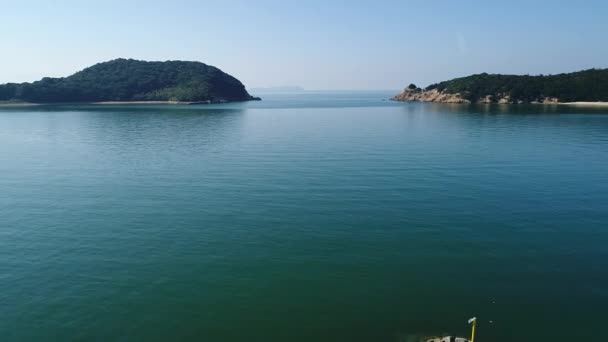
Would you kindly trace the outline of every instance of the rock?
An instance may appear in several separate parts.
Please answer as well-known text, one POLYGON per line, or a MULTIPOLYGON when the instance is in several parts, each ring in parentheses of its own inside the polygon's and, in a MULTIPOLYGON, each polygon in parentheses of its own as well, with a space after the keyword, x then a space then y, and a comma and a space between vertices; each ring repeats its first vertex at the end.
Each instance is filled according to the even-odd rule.
POLYGON ((439 337, 428 339, 424 342, 470 342, 468 339, 460 337, 448 336, 444 336, 446 337, 439 337))
POLYGON ((405 89, 399 94, 392 98, 391 100, 397 101, 412 102, 430 102, 453 103, 470 103, 470 101, 466 99, 462 98, 461 94, 452 94, 444 92, 441 92, 436 89, 428 90, 423 90, 419 88, 412 88, 411 85, 405 89))
POLYGON ((555 104, 559 103, 559 99, 554 97, 545 97, 542 102, 544 104, 555 104))
POLYGON ((493 96, 491 95, 487 95, 484 97, 479 99, 477 103, 486 104, 490 104, 494 102, 493 100, 493 96))
POLYGON ((502 98, 497 102, 500 104, 508 104, 512 103, 510 96, 506 96, 502 98))

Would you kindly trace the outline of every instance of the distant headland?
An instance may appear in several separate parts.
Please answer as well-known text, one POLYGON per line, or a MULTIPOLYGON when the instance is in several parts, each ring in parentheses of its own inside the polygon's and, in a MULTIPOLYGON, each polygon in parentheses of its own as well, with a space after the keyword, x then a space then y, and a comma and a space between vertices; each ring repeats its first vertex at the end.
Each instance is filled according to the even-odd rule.
POLYGON ((487 74, 483 73, 433 84, 423 89, 411 84, 401 93, 391 99, 397 101, 426 102, 457 103, 509 104, 526 103, 561 104, 608 105, 608 69, 591 69, 577 72, 543 76, 487 74))
POLYGON ((236 102, 261 99, 251 96, 239 80, 215 67, 198 62, 176 61, 152 62, 129 59, 116 59, 111 61, 96 64, 70 76, 61 78, 47 78, 31 83, 11 83, 0 85, 0 104, 13 105, 43 103, 87 103, 110 104, 190 104, 236 102))
POLYGON ((307 91, 302 87, 298 86, 278 86, 276 87, 264 87, 252 88, 251 91, 254 92, 260 92, 279 93, 290 93, 299 92, 303 92, 307 91))

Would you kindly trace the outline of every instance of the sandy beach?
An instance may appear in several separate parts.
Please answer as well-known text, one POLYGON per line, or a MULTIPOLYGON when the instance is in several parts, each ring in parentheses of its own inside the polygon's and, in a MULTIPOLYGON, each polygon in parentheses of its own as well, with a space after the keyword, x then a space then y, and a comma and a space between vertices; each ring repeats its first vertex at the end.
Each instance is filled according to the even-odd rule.
POLYGON ((600 106, 604 107, 604 106, 608 107, 608 102, 569 102, 565 103, 560 103, 558 104, 564 105, 583 106, 600 106))
POLYGON ((19 102, 11 103, 9 102, 5 103, 1 103, 0 101, 0 108, 11 107, 22 107, 35 106, 39 105, 39 104, 23 102, 19 102))

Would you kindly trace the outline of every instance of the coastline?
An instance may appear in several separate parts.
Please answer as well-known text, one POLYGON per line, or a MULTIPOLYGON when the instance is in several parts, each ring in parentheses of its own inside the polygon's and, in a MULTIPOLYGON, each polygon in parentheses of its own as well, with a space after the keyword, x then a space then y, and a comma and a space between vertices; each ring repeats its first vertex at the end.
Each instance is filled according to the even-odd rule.
POLYGON ((101 105, 183 105, 204 104, 211 104, 211 101, 193 102, 171 101, 104 101, 100 102, 93 102, 88 104, 101 105))
POLYGON ((583 106, 593 106, 604 107, 608 107, 608 102, 565 102, 563 103, 557 103, 560 105, 583 106))
POLYGON ((228 101, 224 100, 218 101, 198 101, 194 102, 172 101, 113 101, 91 102, 77 102, 55 103, 40 103, 18 102, 6 102, 4 103, 0 102, 0 108, 20 107, 56 105, 100 105, 104 106, 109 105, 188 105, 211 104, 222 104, 234 102, 259 101, 262 99, 256 97, 251 98, 253 99, 238 101, 228 101))
POLYGON ((500 105, 526 104, 541 105, 553 105, 570 106, 593 107, 608 107, 608 102, 600 101, 595 102, 589 101, 563 102, 552 101, 532 102, 521 102, 517 103, 504 101, 493 102, 487 101, 471 102, 460 97, 460 94, 453 94, 441 93, 442 96, 435 96, 427 98, 416 96, 411 96, 401 93, 394 97, 389 99, 390 101, 401 102, 435 103, 456 104, 464 104, 468 105, 473 104, 500 105))
MULTIPOLYGON (((559 97, 541 95, 534 98, 522 96, 512 97, 509 92, 502 92, 494 93, 491 90, 485 91, 475 89, 471 91, 465 90, 464 93, 458 92, 450 92, 446 90, 439 90, 438 87, 422 89, 412 83, 401 92, 390 98, 395 101, 410 102, 447 103, 454 104, 531 104, 554 105, 586 106, 591 107, 604 107, 608 106, 608 101, 602 101, 606 96, 592 96, 597 101, 561 101, 559 97), (490 93, 482 96, 477 94, 490 93)), ((574 99, 583 97, 581 96, 568 96, 564 95, 563 98, 574 99)), ((460 79, 447 82, 462 82, 460 79)))
POLYGON ((19 102, 9 103, 11 102, 4 103, 0 102, 0 108, 20 107, 22 107, 37 106, 41 104, 24 102, 19 102))
POLYGON ((257 97, 253 97, 246 99, 229 101, 227 100, 217 100, 195 101, 106 101, 83 103, 83 104, 106 105, 187 105, 210 104, 221 104, 238 102, 257 101, 261 101, 261 98, 257 97))

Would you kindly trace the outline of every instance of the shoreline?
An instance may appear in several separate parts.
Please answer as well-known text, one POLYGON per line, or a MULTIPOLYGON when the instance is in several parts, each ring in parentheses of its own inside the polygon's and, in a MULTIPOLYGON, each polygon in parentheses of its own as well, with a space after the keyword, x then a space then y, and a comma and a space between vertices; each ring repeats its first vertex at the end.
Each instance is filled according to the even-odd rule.
POLYGON ((8 103, 4 103, 0 102, 0 108, 18 107, 22 107, 37 106, 41 104, 33 103, 22 102, 8 103))
MULTIPOLYGON (((0 102, 0 108, 7 108, 24 107, 48 105, 68 105, 72 104, 79 105, 100 105, 104 106, 111 105, 186 105, 209 104, 217 104, 230 103, 230 101, 216 102, 207 101, 199 102, 162 101, 105 101, 101 102, 92 102, 70 103, 32 103, 26 102, 4 103, 0 102)), ((523 104, 546 105, 574 106, 589 107, 608 107, 608 102, 604 102, 600 101, 596 102, 584 101, 580 101, 576 102, 562 102, 540 103, 525 103, 523 104)), ((465 103, 434 101, 398 100, 394 98, 388 99, 397 102, 408 102, 431 103, 465 104, 473 104, 471 103, 465 103)), ((502 105, 511 103, 480 103, 483 104, 495 104, 502 105)))
POLYGON ((572 101, 568 102, 562 101, 557 97, 540 96, 530 101, 529 99, 513 98, 507 93, 490 94, 477 98, 474 97, 466 98, 459 92, 453 93, 442 90, 436 88, 425 90, 416 87, 415 85, 411 84, 400 93, 391 98, 391 100, 405 102, 449 103, 456 104, 531 104, 554 105, 589 106, 600 107, 608 106, 608 101, 572 101))
POLYGON ((232 101, 224 100, 217 100, 195 101, 102 101, 98 102, 78 103, 76 104, 83 104, 106 105, 187 105, 210 104, 220 104, 233 103, 253 101, 261 101, 261 98, 257 97, 252 97, 248 99, 236 100, 232 101))
POLYGON ((583 101, 581 102, 572 102, 556 103, 559 105, 563 105, 582 106, 591 106, 608 107, 608 102, 599 102, 601 101, 595 102, 587 102, 583 101))
MULTIPOLYGON (((210 104, 214 102, 208 101, 193 102, 171 101, 103 101, 101 102, 83 103, 83 104, 106 105, 183 105, 204 104, 210 104)), ((216 103, 222 103, 221 101, 216 103)))
POLYGON ((195 101, 191 102, 175 101, 112 101, 90 102, 77 102, 55 103, 46 103, 12 102, 0 103, 0 108, 17 107, 42 106, 67 105, 100 105, 104 106, 111 105, 190 105, 213 104, 222 104, 238 102, 259 101, 262 99, 255 97, 249 100, 233 101, 220 100, 222 101, 195 101))
POLYGON ((424 103, 438 103, 462 105, 522 105, 547 105, 551 106, 555 105, 566 106, 564 105, 573 106, 603 107, 608 107, 608 102, 599 101, 597 102, 584 101, 574 102, 544 102, 516 103, 502 103, 498 102, 486 103, 456 102, 448 101, 431 101, 409 100, 401 100, 393 98, 388 99, 395 102, 424 103))

